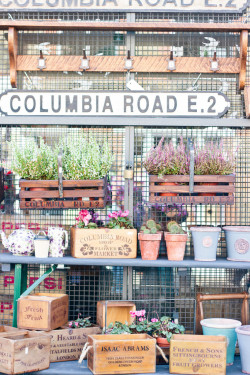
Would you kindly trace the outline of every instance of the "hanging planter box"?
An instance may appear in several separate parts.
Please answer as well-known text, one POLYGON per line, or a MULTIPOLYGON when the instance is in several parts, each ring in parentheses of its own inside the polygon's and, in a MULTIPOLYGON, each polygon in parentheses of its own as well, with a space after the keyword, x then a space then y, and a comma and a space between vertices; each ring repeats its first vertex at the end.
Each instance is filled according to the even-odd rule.
POLYGON ((21 179, 19 185, 21 189, 19 194, 20 200, 20 209, 68 209, 103 208, 106 206, 107 192, 107 178, 95 180, 63 180, 61 186, 57 180, 27 180, 21 179))
POLYGON ((168 175, 160 177, 153 175, 149 175, 149 203, 168 204, 218 204, 223 205, 227 204, 234 205, 235 180, 235 175, 195 175, 193 181, 191 180, 189 175, 168 175))
POLYGON ((51 337, 50 362, 59 362, 77 360, 79 359, 82 351, 83 347, 87 341, 89 335, 96 335, 101 333, 101 329, 97 325, 93 325, 93 326, 85 328, 78 328, 72 329, 66 326, 61 327, 55 330, 50 331, 48 332, 43 332, 51 337))
POLYGON ((142 373, 154 373, 156 369, 156 340, 147 334, 124 334, 120 335, 97 335, 89 336, 88 341, 90 348, 88 352, 88 368, 95 374, 119 374, 142 373))
POLYGON ((76 258, 126 258, 128 259, 137 257, 137 229, 110 229, 106 228, 90 229, 81 229, 73 227, 71 229, 71 255, 76 258))
POLYGON ((4 199, 4 168, 0 168, 0 201, 1 203, 4 199))

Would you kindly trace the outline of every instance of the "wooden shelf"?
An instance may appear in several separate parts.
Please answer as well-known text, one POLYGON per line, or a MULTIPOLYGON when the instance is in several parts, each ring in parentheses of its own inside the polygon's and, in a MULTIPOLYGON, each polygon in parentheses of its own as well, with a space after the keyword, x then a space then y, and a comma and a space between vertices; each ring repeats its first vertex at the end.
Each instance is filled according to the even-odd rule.
POLYGON ((72 265, 78 266, 82 265, 95 266, 108 266, 131 267, 166 267, 179 268, 177 267, 186 268, 209 268, 244 269, 250 269, 250 262, 239 262, 229 261, 224 258, 219 258, 215 261, 204 262, 200 261, 196 261, 191 257, 187 257, 182 261, 171 261, 167 260, 167 257, 161 256, 157 261, 144 261, 139 257, 135 259, 99 259, 89 258, 81 259, 70 256, 66 256, 61 258, 37 258, 34 256, 15 256, 9 253, 2 253, 0 256, 0 263, 15 264, 62 264, 70 266, 72 265))

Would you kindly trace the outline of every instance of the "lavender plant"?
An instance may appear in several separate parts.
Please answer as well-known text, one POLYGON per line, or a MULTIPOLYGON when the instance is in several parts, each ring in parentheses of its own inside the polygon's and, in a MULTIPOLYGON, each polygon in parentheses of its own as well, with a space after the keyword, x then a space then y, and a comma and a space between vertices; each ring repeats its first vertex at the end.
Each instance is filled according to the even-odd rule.
POLYGON ((196 144, 195 147, 195 160, 194 173, 197 175, 227 175, 232 173, 235 171, 236 163, 236 156, 238 148, 234 151, 225 148, 222 139, 219 143, 210 142, 201 147, 196 144))
POLYGON ((190 158, 185 145, 181 136, 180 142, 175 149, 171 140, 169 143, 164 143, 164 138, 163 136, 159 143, 155 148, 151 148, 143 164, 145 168, 149 174, 158 175, 184 175, 189 173, 190 158))

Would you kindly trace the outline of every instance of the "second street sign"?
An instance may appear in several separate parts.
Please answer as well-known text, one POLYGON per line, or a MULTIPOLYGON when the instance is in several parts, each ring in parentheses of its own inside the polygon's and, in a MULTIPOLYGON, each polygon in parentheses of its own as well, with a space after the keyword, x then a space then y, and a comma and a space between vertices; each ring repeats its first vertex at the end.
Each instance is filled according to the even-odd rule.
POLYGON ((0 97, 0 109, 3 114, 7 116, 91 116, 111 116, 146 117, 150 116, 159 117, 221 117, 227 112, 230 106, 230 101, 223 93, 219 92, 152 92, 140 91, 133 92, 129 91, 123 92, 101 91, 23 91, 11 90, 3 93, 0 97))

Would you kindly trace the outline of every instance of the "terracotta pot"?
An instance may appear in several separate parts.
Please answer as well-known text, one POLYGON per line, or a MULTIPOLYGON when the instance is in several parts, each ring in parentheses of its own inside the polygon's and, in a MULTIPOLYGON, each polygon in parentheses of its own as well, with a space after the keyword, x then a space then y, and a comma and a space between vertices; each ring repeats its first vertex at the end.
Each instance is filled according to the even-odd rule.
MULTIPOLYGON (((36 187, 34 188, 29 188, 29 191, 46 191, 49 189, 40 187, 36 187)), ((42 198, 31 198, 31 201, 46 201, 46 199, 42 198)))
POLYGON ((180 261, 184 259, 184 256, 186 244, 188 238, 188 234, 172 234, 168 232, 164 232, 164 235, 166 243, 167 252, 168 260, 176 261, 180 261))
MULTIPOLYGON (((198 193, 198 196, 216 196, 216 193, 198 193)), ((219 184, 215 182, 216 183, 201 183, 198 185, 209 186, 216 186, 219 184)))
MULTIPOLYGON (((179 184, 172 182, 161 182, 163 183, 159 183, 158 185, 163 186, 176 186, 179 184)), ((177 193, 159 193, 159 196, 177 196, 177 193)))
POLYGON ((158 232, 155 234, 145 234, 141 231, 138 235, 139 242, 140 246, 142 260, 157 260, 159 253, 160 244, 162 236, 162 232, 158 232))
POLYGON ((165 347, 170 347, 170 343, 168 342, 167 338, 157 337, 156 342, 157 340, 157 344, 159 347, 163 347, 167 348, 165 347))

